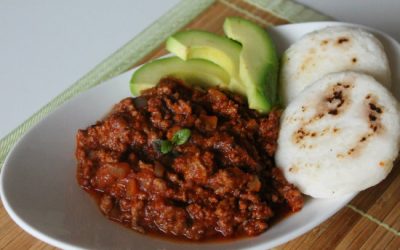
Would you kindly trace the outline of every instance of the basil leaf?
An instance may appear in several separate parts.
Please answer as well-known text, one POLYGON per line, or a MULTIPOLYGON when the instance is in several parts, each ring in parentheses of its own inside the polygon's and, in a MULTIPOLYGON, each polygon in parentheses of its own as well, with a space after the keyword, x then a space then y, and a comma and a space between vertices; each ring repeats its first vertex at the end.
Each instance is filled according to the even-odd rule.
POLYGON ((167 140, 162 140, 160 143, 160 151, 162 154, 166 154, 170 152, 171 151, 172 151, 173 146, 171 142, 167 140))
POLYGON ((181 145, 187 142, 189 139, 191 135, 191 133, 190 129, 185 128, 180 130, 175 133, 172 139, 172 143, 176 145, 181 145))
POLYGON ((153 141, 153 146, 155 150, 163 154, 167 154, 168 153, 172 150, 173 146, 174 145, 170 142, 171 141, 158 139, 153 141))
POLYGON ((181 129, 174 134, 173 137, 171 141, 167 140, 156 140, 152 143, 155 149, 163 154, 166 154, 172 151, 174 145, 181 145, 187 142, 189 139, 191 135, 191 131, 188 129, 181 129))

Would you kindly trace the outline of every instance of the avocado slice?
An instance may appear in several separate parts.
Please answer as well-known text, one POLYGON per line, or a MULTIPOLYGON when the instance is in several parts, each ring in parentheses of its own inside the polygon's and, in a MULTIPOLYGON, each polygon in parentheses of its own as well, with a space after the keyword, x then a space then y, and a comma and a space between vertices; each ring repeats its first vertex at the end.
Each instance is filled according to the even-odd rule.
POLYGON ((145 64, 133 73, 130 83, 130 87, 131 93, 135 96, 140 95, 141 91, 156 86, 162 78, 170 76, 179 79, 183 80, 184 83, 207 87, 216 86, 227 89, 230 78, 229 74, 219 66, 209 61, 202 59, 193 59, 185 61, 177 57, 169 57, 167 58, 157 59, 145 64))
POLYGON ((188 30, 186 31, 178 32, 168 38, 166 44, 166 49, 177 56, 184 60, 198 58, 208 60, 220 66, 230 74, 231 78, 229 85, 229 89, 234 92, 244 95, 246 94, 246 89, 241 82, 239 74, 239 60, 241 49, 241 45, 238 43, 230 39, 210 32, 198 30, 188 30))
POLYGON ((245 84, 249 107, 255 109, 262 113, 268 112, 277 102, 277 90, 278 68, 279 64, 278 57, 273 41, 268 34, 263 28, 252 22, 238 17, 229 17, 225 19, 223 27, 225 34, 230 38, 238 42, 243 46, 240 55, 239 74, 244 86, 245 84))

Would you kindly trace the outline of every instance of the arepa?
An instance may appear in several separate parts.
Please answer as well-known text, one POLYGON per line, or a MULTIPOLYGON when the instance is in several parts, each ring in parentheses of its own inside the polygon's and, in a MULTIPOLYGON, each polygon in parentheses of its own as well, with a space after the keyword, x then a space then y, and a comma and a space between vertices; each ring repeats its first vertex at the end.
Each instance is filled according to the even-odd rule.
POLYGON ((373 78, 367 75, 353 72, 330 73, 308 87, 293 100, 282 114, 278 146, 275 158, 277 166, 282 169, 287 180, 295 185, 304 193, 314 197, 325 198, 334 197, 360 191, 377 184, 387 176, 393 167, 393 163, 399 151, 400 135, 400 114, 398 102, 389 91, 373 78))
POLYGON ((389 63, 383 47, 380 41, 371 34, 361 29, 343 26, 329 27, 307 34, 287 49, 282 58, 282 65, 280 77, 281 91, 283 103, 286 105, 307 86, 324 76, 324 74, 349 70, 367 74, 371 76, 384 85, 389 88, 391 84, 389 63))

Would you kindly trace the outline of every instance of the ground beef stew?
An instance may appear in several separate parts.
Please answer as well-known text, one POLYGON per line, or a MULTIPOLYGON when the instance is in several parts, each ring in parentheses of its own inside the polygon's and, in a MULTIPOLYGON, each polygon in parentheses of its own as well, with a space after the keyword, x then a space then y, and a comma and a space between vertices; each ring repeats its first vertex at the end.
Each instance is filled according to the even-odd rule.
POLYGON ((168 78, 162 80, 158 86, 147 90, 139 98, 126 98, 116 105, 107 117, 84 130, 78 130, 76 156, 78 161, 77 174, 79 185, 85 190, 97 197, 100 209, 107 217, 140 232, 150 232, 180 238, 187 238, 193 240, 203 240, 247 235, 251 236, 263 233, 279 211, 286 210, 297 211, 302 208, 303 198, 299 191, 292 185, 287 182, 279 170, 274 165, 273 157, 275 150, 279 127, 280 112, 276 110, 262 116, 256 112, 248 109, 246 103, 241 97, 226 93, 214 87, 205 90, 186 87, 177 80, 168 78), (179 145, 170 143, 175 135, 183 129, 190 132, 183 144, 179 145), (160 152, 160 142, 169 142, 168 152, 160 152))

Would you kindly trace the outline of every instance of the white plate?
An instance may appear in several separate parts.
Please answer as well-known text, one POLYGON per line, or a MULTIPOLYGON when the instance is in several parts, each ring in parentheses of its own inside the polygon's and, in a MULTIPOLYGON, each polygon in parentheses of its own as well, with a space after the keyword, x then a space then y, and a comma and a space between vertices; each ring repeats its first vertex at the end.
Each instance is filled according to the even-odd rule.
MULTIPOLYGON (((317 199, 308 199, 301 211, 283 220, 261 235, 256 237, 220 243, 186 243, 167 241, 137 233, 105 218, 100 212, 93 199, 78 186, 75 176, 76 171, 75 150, 75 136, 78 128, 85 128, 104 116, 112 106, 123 98, 130 95, 128 84, 132 71, 110 80, 74 98, 55 111, 30 130, 16 145, 7 158, 1 174, 1 196, 5 208, 13 220, 26 231, 39 239, 57 247, 65 249, 77 248, 106 249, 129 249, 133 248, 146 249, 232 249, 267 249, 284 243, 310 230, 330 217, 349 202, 355 194, 331 200, 317 199)), ((272 28, 271 32, 281 52, 307 32, 328 26, 348 24, 329 22, 294 24, 272 28)), ((399 67, 400 47, 395 40, 375 30, 363 27, 377 35, 384 45, 390 60, 396 94, 399 98, 399 88, 396 84, 400 81, 399 67)))

